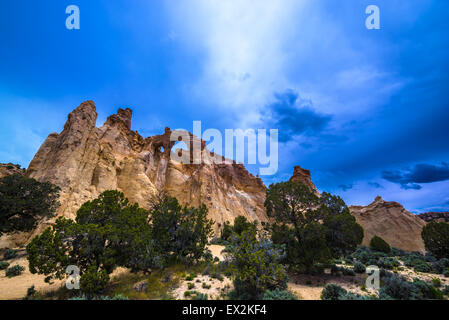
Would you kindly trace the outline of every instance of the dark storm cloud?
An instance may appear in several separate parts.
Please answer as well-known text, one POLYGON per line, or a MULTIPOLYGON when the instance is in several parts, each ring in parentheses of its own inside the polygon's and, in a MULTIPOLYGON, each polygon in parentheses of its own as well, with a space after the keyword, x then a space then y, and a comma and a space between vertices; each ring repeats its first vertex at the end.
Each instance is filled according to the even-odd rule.
POLYGON ((369 185, 375 188, 379 189, 383 189, 384 187, 378 183, 376 182, 368 182, 368 186, 369 185))
POLYGON ((339 185, 339 188, 344 191, 345 191, 349 190, 353 188, 353 184, 341 184, 343 185, 339 185))
POLYGON ((313 109, 312 102, 301 98, 298 93, 297 93, 292 90, 286 90, 285 92, 275 94, 275 102, 267 106, 266 110, 263 114, 263 121, 271 126, 270 127, 279 129, 279 140, 282 142, 286 142, 292 139, 293 136, 303 135, 312 136, 318 135, 326 129, 333 116, 318 113, 313 109))
POLYGON ((382 175, 385 180, 395 183, 400 184, 403 189, 413 189, 418 190, 422 188, 419 184, 426 183, 438 182, 442 181, 449 180, 449 165, 443 162, 441 165, 421 164, 416 164, 413 168, 403 171, 396 170, 394 171, 383 171, 382 175))

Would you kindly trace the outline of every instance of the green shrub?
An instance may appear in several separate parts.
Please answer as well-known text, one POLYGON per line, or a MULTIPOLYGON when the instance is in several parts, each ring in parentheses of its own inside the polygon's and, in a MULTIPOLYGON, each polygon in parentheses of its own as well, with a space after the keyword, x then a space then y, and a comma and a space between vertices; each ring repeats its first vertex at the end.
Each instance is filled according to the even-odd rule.
POLYGON ((321 294, 321 299, 324 300, 342 300, 347 293, 345 289, 338 285, 334 284, 327 284, 324 288, 321 294))
MULTIPOLYGON (((103 296, 102 296, 98 299, 103 300, 129 300, 129 298, 121 294, 118 294, 116 295, 111 298, 106 296, 107 297, 103 296)), ((79 299, 82 300, 86 300, 84 299, 79 299)))
POLYGON ((210 289, 211 287, 212 286, 205 283, 204 281, 202 284, 202 288, 205 289, 210 289))
POLYGON ((433 270, 432 269, 429 264, 428 264, 424 262, 416 265, 415 264, 414 270, 418 272, 429 273, 433 270))
POLYGON ((284 267, 280 262, 283 255, 283 250, 274 246, 272 242, 266 239, 262 238, 257 239, 257 234, 255 230, 249 230, 243 232, 241 236, 237 237, 230 248, 229 256, 230 256, 234 279, 234 290, 230 292, 230 298, 237 300, 249 300, 260 299, 260 296, 267 290, 273 290, 277 288, 283 290, 287 288, 288 276, 284 267))
POLYGON ((208 295, 206 294, 201 293, 197 293, 194 297, 193 300, 208 300, 208 295))
POLYGON ((5 275, 8 277, 12 277, 19 276, 25 269, 25 268, 19 265, 16 265, 12 267, 9 267, 6 271, 5 275))
POLYGON ((10 264, 10 263, 4 261, 0 261, 0 270, 4 270, 8 268, 10 264))
POLYGON ((11 249, 7 249, 4 254, 3 260, 8 260, 16 258, 18 254, 16 250, 11 249))
MULTIPOLYGON (((389 257, 384 257, 386 258, 381 258, 376 262, 378 263, 373 265, 377 265, 381 268, 389 269, 390 270, 400 266, 400 265, 399 261, 393 258, 389 257)), ((372 265, 371 263, 370 265, 372 265)))
POLYGON ((33 297, 37 292, 35 289, 34 285, 33 285, 27 289, 27 293, 25 297, 21 300, 31 300, 33 297))
POLYGON ((377 236, 375 236, 371 239, 370 244, 370 248, 373 250, 386 253, 390 253, 391 252, 391 248, 389 244, 384 240, 381 238, 377 236))
POLYGON ((94 298, 104 291, 105 288, 109 281, 109 274, 104 270, 99 272, 96 266, 92 266, 80 277, 80 287, 82 292, 90 299, 94 298))
POLYGON ((343 268, 342 273, 343 271, 343 275, 351 276, 355 276, 355 271, 353 269, 343 268))
POLYGON ((445 295, 449 295, 449 285, 446 285, 442 291, 443 294, 445 295))
POLYGON ((417 293, 417 297, 415 297, 419 300, 426 299, 431 299, 433 300, 438 299, 442 299, 443 297, 443 293, 439 290, 433 286, 425 282, 415 278, 412 284, 416 289, 417 293))
POLYGON ((364 273, 366 271, 366 267, 360 262, 357 262, 355 263, 353 268, 354 272, 359 273, 364 273))
POLYGON ((394 299, 403 300, 416 300, 417 296, 416 288, 410 283, 403 279, 393 274, 391 277, 384 278, 385 285, 380 289, 380 295, 386 297, 386 296, 390 297, 394 299))
POLYGON ((442 283, 441 285, 441 280, 438 278, 433 278, 432 281, 433 286, 436 288, 437 288, 441 287, 442 283))
POLYGON ((277 288, 271 291, 272 290, 269 290, 265 291, 262 296, 262 300, 297 300, 297 298, 290 292, 286 290, 280 290, 277 288))
POLYGON ((439 223, 431 221, 423 227, 421 235, 424 241, 426 250, 433 254, 435 256, 439 258, 449 258, 449 224, 444 222, 439 223))
POLYGON ((191 292, 189 291, 185 291, 184 293, 184 297, 190 297, 191 296, 191 292))
POLYGON ((190 290, 194 288, 195 288, 195 287, 194 283, 188 283, 188 289, 190 290))
POLYGON ((43 183, 39 182, 34 179, 18 174, 13 174, 0 179, 0 234, 5 233, 19 231, 30 231, 35 227, 38 220, 44 218, 53 216, 59 204, 58 200, 60 188, 47 182, 43 183))
POLYGON ((186 277, 186 281, 193 281, 197 276, 197 274, 192 272, 193 273, 191 273, 186 277))

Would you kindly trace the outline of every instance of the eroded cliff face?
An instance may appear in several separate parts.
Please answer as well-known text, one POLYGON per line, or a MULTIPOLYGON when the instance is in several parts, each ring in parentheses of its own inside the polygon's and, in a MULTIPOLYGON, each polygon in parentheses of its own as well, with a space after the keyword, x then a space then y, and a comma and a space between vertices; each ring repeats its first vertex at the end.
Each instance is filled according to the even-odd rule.
POLYGON ((427 222, 438 222, 436 223, 444 222, 449 223, 449 212, 426 212, 428 213, 424 213, 417 215, 418 217, 427 222))
POLYGON ((389 243, 390 246, 409 251, 416 251, 425 252, 424 243, 421 236, 422 229, 426 222, 403 208, 403 206, 396 202, 390 202, 384 201, 381 197, 377 197, 373 203, 365 207, 361 206, 351 206, 350 211, 355 217, 358 223, 363 227, 365 235, 363 240, 363 244, 369 246, 369 242, 375 235, 379 236, 389 243))
POLYGON ((39 150, 30 164, 26 175, 39 181, 48 181, 61 187, 60 207, 57 214, 69 218, 74 218, 79 207, 85 202, 93 199, 106 190, 112 189, 122 191, 130 201, 138 203, 143 207, 147 207, 149 201, 154 194, 163 190, 176 197, 183 204, 194 206, 204 203, 209 208, 209 217, 216 221, 216 230, 226 221, 231 221, 240 214, 251 220, 267 221, 263 205, 266 188, 260 179, 255 177, 246 170, 244 166, 225 159, 224 163, 217 163, 212 160, 216 157, 222 157, 209 152, 205 147, 205 142, 188 133, 191 144, 197 143, 201 146, 195 153, 184 150, 172 150, 175 142, 169 140, 172 132, 168 127, 162 135, 144 138, 131 129, 132 110, 119 109, 117 114, 110 116, 102 127, 96 128, 97 113, 94 102, 88 101, 83 103, 70 114, 62 132, 50 134, 39 150), (170 157, 172 152, 180 156, 201 158, 201 164, 185 164, 170 157))
POLYGON ((291 181, 296 182, 300 182, 303 184, 307 186, 318 195, 319 195, 319 193, 314 183, 312 182, 310 170, 304 169, 299 166, 295 166, 293 175, 290 179, 291 181))

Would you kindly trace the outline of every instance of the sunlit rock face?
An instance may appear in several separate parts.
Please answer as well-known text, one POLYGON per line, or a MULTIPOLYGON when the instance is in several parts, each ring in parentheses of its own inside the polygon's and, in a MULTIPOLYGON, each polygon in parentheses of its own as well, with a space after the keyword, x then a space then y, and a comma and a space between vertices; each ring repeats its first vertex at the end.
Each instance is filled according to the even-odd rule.
POLYGON ((391 247, 394 247, 408 251, 417 251, 424 252, 425 250, 421 234, 422 229, 426 222, 415 215, 404 209, 402 205, 396 202, 390 202, 384 201, 381 197, 377 197, 373 203, 365 207, 361 206, 351 206, 350 211, 355 217, 357 221, 364 229, 365 235, 363 241, 363 245, 369 245, 370 240, 376 235, 379 236, 389 243, 391 247))
POLYGON ((18 165, 10 163, 5 164, 1 163, 0 164, 0 179, 7 176, 15 174, 23 175, 25 172, 25 170, 23 169, 18 165))
POLYGON ((143 207, 147 207, 152 196, 160 191, 165 191, 174 196, 183 204, 194 206, 204 203, 209 208, 209 217, 217 222, 214 229, 218 230, 225 221, 231 221, 241 214, 251 220, 267 221, 264 206, 266 188, 260 179, 249 173, 242 164, 238 164, 226 159, 220 164, 213 160, 220 156, 207 151, 205 142, 186 132, 192 144, 197 142, 200 147, 191 152, 184 150, 172 150, 175 143, 169 137, 174 133, 168 128, 160 135, 144 138, 137 132, 131 130, 132 110, 119 109, 117 113, 109 117, 102 127, 96 128, 97 112, 93 101, 85 101, 70 114, 62 132, 50 134, 39 150, 30 164, 26 175, 40 181, 48 181, 61 187, 60 207, 57 215, 74 218, 79 207, 85 202, 95 198, 104 191, 112 189, 122 191, 130 201, 138 203, 143 207), (201 160, 199 164, 190 164, 172 160, 171 153, 187 157, 201 160))

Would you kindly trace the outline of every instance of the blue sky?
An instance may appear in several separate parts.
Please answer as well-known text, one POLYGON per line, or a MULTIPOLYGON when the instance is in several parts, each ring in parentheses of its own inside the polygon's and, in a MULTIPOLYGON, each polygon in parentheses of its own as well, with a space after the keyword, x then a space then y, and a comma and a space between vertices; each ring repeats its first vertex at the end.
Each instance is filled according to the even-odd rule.
MULTIPOLYGON (((377 194, 388 200, 397 201, 413 212, 449 210, 449 75, 449 18, 449 2, 440 0, 309 0, 247 1, 239 0, 217 1, 195 0, 164 1, 86 0, 16 0, 0 2, 0 162, 14 162, 26 167, 48 134, 62 129, 68 113, 84 100, 95 100, 99 115, 98 126, 120 107, 130 107, 134 110, 133 129, 145 136, 162 133, 164 127, 191 129, 193 120, 201 120, 204 128, 278 128, 280 139, 279 170, 277 176, 263 178, 266 184, 289 179, 295 164, 310 169, 318 189, 341 195, 348 204, 369 204, 377 194), (365 29, 365 8, 372 3, 380 7, 381 30, 365 29), (65 8, 72 4, 80 6, 81 30, 65 29, 65 8)), ((249 166, 252 172, 257 173, 257 167, 249 166)))

